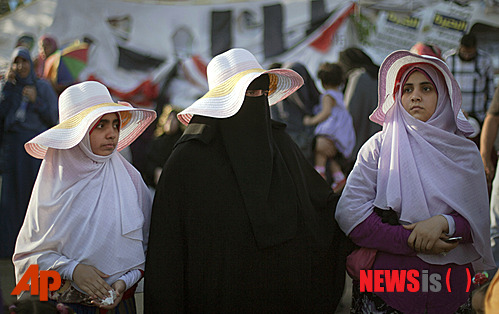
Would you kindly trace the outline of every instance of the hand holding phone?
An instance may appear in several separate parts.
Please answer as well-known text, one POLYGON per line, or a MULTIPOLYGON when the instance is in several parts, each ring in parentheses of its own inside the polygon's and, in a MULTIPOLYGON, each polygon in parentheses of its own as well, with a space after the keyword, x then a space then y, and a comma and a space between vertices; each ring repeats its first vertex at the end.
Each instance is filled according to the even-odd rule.
POLYGON ((452 237, 445 239, 443 240, 448 243, 452 243, 462 240, 462 237, 458 236, 459 237, 452 237))

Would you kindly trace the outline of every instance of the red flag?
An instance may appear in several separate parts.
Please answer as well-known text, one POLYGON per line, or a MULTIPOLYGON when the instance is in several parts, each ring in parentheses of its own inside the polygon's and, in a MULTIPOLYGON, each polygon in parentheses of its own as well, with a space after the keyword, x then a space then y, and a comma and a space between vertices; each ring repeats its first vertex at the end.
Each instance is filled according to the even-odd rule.
POLYGON ((323 25, 322 27, 325 28, 315 40, 310 43, 310 45, 319 51, 324 52, 328 51, 331 45, 333 36, 337 30, 348 16, 349 16, 355 11, 356 5, 355 3, 352 3, 350 7, 348 8, 337 18, 328 26, 323 25))

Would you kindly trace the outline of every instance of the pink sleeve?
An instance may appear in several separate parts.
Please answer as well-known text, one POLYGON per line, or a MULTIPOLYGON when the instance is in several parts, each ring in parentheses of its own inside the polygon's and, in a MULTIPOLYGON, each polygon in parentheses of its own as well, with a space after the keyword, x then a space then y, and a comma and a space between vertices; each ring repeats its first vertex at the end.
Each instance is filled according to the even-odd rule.
POLYGON ((391 225, 382 222, 380 217, 374 212, 371 215, 353 229, 349 236, 354 243, 362 247, 372 248, 393 254, 413 256, 417 253, 407 245, 407 240, 412 231, 404 229, 401 225, 391 225))

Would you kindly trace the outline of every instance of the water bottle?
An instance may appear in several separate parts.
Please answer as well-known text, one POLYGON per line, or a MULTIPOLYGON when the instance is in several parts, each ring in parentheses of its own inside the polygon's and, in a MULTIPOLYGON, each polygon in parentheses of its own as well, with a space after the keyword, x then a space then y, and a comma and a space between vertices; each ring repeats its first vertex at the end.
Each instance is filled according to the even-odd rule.
POLYGON ((23 96, 21 102, 21 103, 15 114, 15 117, 16 121, 23 122, 25 121, 26 115, 26 111, 29 99, 25 96, 23 96))

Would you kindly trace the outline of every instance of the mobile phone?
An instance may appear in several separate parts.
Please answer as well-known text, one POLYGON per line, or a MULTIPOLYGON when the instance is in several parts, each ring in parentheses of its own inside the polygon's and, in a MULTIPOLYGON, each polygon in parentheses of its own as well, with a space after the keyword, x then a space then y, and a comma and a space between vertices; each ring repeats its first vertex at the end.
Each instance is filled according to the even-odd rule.
POLYGON ((451 243, 462 240, 462 237, 458 236, 459 237, 451 237, 447 239, 443 240, 446 242, 451 243))

